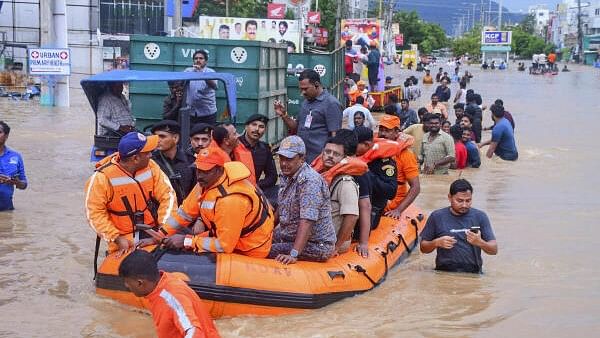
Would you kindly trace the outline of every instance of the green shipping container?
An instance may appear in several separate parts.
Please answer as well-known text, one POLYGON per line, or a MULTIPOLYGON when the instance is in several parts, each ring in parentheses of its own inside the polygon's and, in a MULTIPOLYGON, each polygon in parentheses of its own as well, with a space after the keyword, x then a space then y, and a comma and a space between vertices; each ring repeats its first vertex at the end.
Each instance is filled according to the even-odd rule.
MULTIPOLYGON (((206 49, 209 55, 208 66, 218 72, 234 74, 237 85, 237 123, 238 129, 249 116, 256 113, 265 115, 272 119, 277 119, 273 107, 273 101, 277 99, 286 102, 286 89, 287 49, 286 45, 252 41, 226 40, 162 37, 133 35, 130 38, 130 68, 134 70, 173 71, 182 71, 193 65, 192 57, 195 50, 206 49)), ((164 83, 132 83, 130 87, 130 98, 137 125, 143 127, 162 119, 162 102, 168 94, 168 86, 164 83)), ((272 145, 281 139, 280 122, 270 121, 264 140, 272 145)), ((221 118, 225 108, 225 94, 222 83, 217 93, 218 118, 221 118)))
POLYGON ((345 76, 344 69, 344 49, 340 48, 330 53, 321 54, 293 53, 288 55, 287 73, 286 80, 288 100, 288 113, 293 116, 297 116, 302 102, 303 98, 298 87, 298 77, 301 71, 305 69, 313 69, 319 73, 323 87, 339 100, 343 105, 343 81, 345 76))

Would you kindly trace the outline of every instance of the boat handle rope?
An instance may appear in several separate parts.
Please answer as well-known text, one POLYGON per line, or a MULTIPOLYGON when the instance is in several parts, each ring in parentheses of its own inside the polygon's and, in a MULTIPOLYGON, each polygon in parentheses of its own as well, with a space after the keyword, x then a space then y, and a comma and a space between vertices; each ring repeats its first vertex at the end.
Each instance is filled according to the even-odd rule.
POLYGON ((417 245, 419 241, 419 230, 418 226, 417 221, 422 221, 424 218, 423 214, 419 214, 416 221, 413 217, 413 219, 411 219, 410 224, 414 227, 415 231, 415 241, 413 245, 413 249, 416 248, 417 245))
POLYGON ((399 239, 399 243, 395 243, 391 241, 386 245, 387 249, 385 252, 380 250, 379 248, 375 248, 382 256, 384 258, 385 270, 384 276, 380 280, 379 282, 374 281, 368 274, 366 269, 365 269, 360 265, 355 265, 347 264, 350 269, 362 274, 372 283, 373 287, 377 286, 386 279, 389 270, 387 260, 387 256, 389 252, 394 252, 397 247, 401 242, 409 254, 415 249, 419 242, 418 225, 417 221, 422 221, 424 218, 423 214, 419 214, 416 218, 418 220, 411 218, 410 223, 415 229, 416 240, 413 244, 412 248, 409 247, 401 233, 397 233, 392 229, 392 233, 396 235, 399 239))
POLYGON ((353 268, 352 265, 348 264, 349 267, 353 270, 364 275, 372 284, 374 288, 375 287, 378 286, 383 280, 383 279, 378 282, 374 281, 368 274, 366 270, 360 265, 355 265, 353 268))
POLYGON ((98 262, 99 252, 101 239, 98 235, 96 238, 95 244, 93 268, 94 268, 94 275, 93 280, 96 280, 98 271, 98 262))

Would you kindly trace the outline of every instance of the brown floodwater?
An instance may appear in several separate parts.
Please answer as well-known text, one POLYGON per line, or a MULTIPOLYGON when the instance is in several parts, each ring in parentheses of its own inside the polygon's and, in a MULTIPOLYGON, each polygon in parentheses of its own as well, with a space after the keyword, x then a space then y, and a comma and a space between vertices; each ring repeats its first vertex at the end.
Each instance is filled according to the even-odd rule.
MULTIPOLYGON (((469 169, 441 177, 421 177, 422 192, 417 203, 428 212, 448 205, 446 197, 449 183, 460 175, 474 184, 474 207, 485 210, 490 217, 499 245, 498 256, 484 256, 484 275, 474 276, 433 272, 434 255, 415 254, 391 272, 386 282, 374 290, 321 309, 297 315, 278 317, 246 317, 219 319, 216 324, 224 337, 498 337, 507 336, 582 337, 595 335, 600 327, 600 257, 597 246, 600 235, 600 200, 597 195, 600 184, 600 153, 595 142, 600 124, 600 71, 587 67, 572 66, 572 72, 551 76, 532 76, 513 70, 476 72, 469 86, 481 93, 487 106, 497 98, 502 98, 515 119, 519 158, 516 163, 484 159, 480 169, 469 169)), ((28 190, 15 192, 15 211, 0 213, 0 337, 154 337, 152 321, 149 315, 95 295, 92 274, 94 234, 85 221, 82 199, 84 182, 93 170, 88 161, 93 123, 91 111, 79 90, 72 94, 75 102, 70 109, 40 107, 35 103, 0 99, 0 117, 13 128, 7 144, 23 154, 29 181, 28 190)), ((424 96, 429 96, 433 88, 424 88, 424 96)), ((485 116, 486 125, 492 124, 488 112, 485 116)))

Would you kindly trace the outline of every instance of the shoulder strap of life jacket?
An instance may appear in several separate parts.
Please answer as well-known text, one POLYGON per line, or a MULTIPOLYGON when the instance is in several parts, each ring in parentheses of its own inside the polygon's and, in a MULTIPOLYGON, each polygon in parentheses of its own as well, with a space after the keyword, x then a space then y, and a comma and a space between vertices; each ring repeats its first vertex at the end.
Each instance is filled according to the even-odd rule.
MULTIPOLYGON (((252 233, 261 226, 263 225, 269 216, 269 203, 265 196, 259 188, 257 186, 254 190, 257 195, 259 200, 258 211, 256 215, 250 224, 242 229, 240 237, 245 237, 252 233)), ((236 194, 247 196, 247 195, 241 192, 228 192, 222 184, 216 187, 221 195, 217 199, 225 197, 229 195, 236 194)), ((215 228, 215 223, 210 224, 215 228)))

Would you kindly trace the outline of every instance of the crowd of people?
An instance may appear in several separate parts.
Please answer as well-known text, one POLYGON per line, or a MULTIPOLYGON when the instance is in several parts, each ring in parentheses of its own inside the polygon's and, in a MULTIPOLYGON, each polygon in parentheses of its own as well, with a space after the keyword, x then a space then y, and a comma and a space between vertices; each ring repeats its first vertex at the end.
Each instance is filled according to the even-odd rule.
MULTIPOLYGON (((182 84, 170 83, 171 93, 165 100, 164 120, 151 127, 151 137, 134 131, 120 83, 109 87, 99 104, 99 133, 122 133, 116 153, 101 160, 85 186, 85 210, 89 224, 117 257, 128 254, 118 271, 134 294, 149 298, 159 335, 164 336, 177 332, 194 336, 196 330, 208 336, 219 336, 194 292, 167 274, 159 271, 145 252, 135 249, 158 244, 171 249, 188 250, 198 253, 236 253, 254 257, 275 259, 283 264, 293 264, 300 260, 323 262, 353 248, 359 256, 369 257, 369 233, 378 227, 382 215, 398 219, 420 193, 420 174, 447 174, 450 168, 480 167, 479 147, 489 146, 486 155, 514 161, 518 156, 514 140, 514 121, 499 99, 490 106, 495 125, 483 128, 482 96, 465 87, 471 75, 465 71, 454 99, 455 122, 451 124, 448 109, 452 94, 448 84, 453 80, 440 70, 439 83, 428 105, 415 111, 407 98, 390 97, 383 116, 376 122, 369 109, 369 97, 360 90, 347 109, 321 85, 319 74, 313 70, 304 70, 299 77, 299 87, 304 99, 297 117, 288 116, 284 103, 275 100, 273 108, 291 133, 276 150, 279 172, 270 146, 261 140, 268 126, 267 116, 256 114, 247 117, 243 134, 239 135, 233 123, 216 124, 215 83, 206 81, 190 84, 195 94, 187 97, 193 109, 190 140, 181 140, 181 127, 176 120, 182 104, 182 84), (492 129, 491 140, 482 142, 482 130, 492 129)), ((427 253, 439 247, 436 268, 448 271, 481 272, 481 250, 489 254, 498 252, 494 236, 485 213, 470 207, 473 188, 466 180, 456 180, 449 189, 450 208, 432 213, 423 232, 422 251, 427 253), (469 244, 476 248, 472 254, 464 252, 469 244), (465 239, 451 235, 463 231, 465 239), (455 245, 460 254, 449 252, 455 245)), ((10 209, 14 187, 25 190, 27 183, 20 155, 4 145, 11 129, 0 120, 1 206, 10 209)), ((194 53, 194 66, 188 71, 213 71, 206 68, 207 52, 194 53)))

